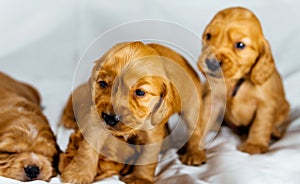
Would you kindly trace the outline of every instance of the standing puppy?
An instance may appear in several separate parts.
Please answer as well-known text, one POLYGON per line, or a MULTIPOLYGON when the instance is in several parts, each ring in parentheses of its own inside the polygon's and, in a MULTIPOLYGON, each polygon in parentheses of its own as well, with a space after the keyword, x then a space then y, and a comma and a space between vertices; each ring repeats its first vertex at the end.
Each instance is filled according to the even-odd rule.
MULTIPOLYGON (((289 113, 289 105, 286 99, 281 78, 276 69, 269 44, 265 38, 259 21, 255 15, 247 9, 239 7, 234 8, 229 8, 218 12, 207 26, 203 34, 203 43, 202 54, 199 58, 198 65, 199 69, 209 78, 218 83, 222 80, 221 71, 224 77, 226 89, 226 99, 225 122, 232 127, 250 127, 247 140, 243 144, 239 146, 240 150, 251 154, 262 153, 268 151, 269 142, 272 135, 279 138, 283 135, 284 131, 281 126, 286 119, 289 113)), ((210 98, 209 94, 206 98, 210 98)))
MULTIPOLYGON (((154 174, 158 159, 158 155, 161 149, 162 142, 166 135, 165 126, 170 116, 175 113, 181 113, 183 119, 186 121, 190 138, 186 146, 186 152, 181 158, 182 162, 191 165, 199 165, 206 161, 204 146, 202 145, 206 126, 200 117, 202 108, 201 87, 200 79, 192 68, 185 59, 174 51, 161 45, 155 44, 145 44, 141 42, 132 42, 128 43, 122 43, 115 46, 106 53, 96 62, 86 91, 90 92, 91 104, 91 112, 96 113, 99 117, 99 121, 95 123, 88 121, 77 122, 79 127, 84 135, 93 137, 90 141, 99 143, 100 139, 104 150, 114 150, 119 153, 126 154, 125 148, 113 141, 116 138, 132 146, 137 153, 132 173, 120 179, 128 183, 144 184, 154 182, 154 174), (96 124, 101 124, 101 133, 94 131, 96 124), (108 135, 104 135, 103 128, 108 135)), ((62 179, 67 182, 82 183, 87 183, 93 181, 101 164, 102 159, 97 165, 97 161, 103 157, 85 143, 80 143, 76 153, 73 157, 72 161, 62 170, 62 179)), ((80 112, 74 111, 72 107, 80 106, 82 100, 75 98, 72 105, 70 100, 64 111, 63 118, 63 123, 73 128, 75 118, 70 115, 75 113, 80 119, 80 112)), ((112 170, 116 169, 115 165, 111 165, 112 170)), ((74 95, 80 91, 76 90, 74 95)), ((85 95, 78 95, 79 98, 85 95)))
POLYGON ((17 81, 0 72, 0 152, 0 175, 22 181, 41 180, 48 181, 51 177, 56 175, 56 167, 59 150, 54 136, 48 123, 40 108, 40 98, 38 92, 32 87, 26 84, 17 81))

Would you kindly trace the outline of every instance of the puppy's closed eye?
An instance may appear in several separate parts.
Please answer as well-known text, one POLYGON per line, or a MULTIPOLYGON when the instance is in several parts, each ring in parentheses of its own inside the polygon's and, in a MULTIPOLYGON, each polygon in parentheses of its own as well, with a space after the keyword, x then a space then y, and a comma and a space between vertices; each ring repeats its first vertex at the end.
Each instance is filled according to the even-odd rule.
POLYGON ((17 152, 9 151, 1 151, 0 154, 1 156, 1 154, 6 155, 10 155, 17 154, 17 152))

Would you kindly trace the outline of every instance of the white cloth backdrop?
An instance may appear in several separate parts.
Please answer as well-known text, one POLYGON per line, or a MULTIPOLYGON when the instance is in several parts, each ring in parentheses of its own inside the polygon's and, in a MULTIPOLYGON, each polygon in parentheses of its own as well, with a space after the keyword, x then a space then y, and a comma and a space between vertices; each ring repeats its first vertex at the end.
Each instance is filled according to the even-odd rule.
MULTIPOLYGON (((205 26, 217 11, 227 7, 236 6, 244 6, 254 11, 261 21, 265 34, 271 45, 278 70, 283 76, 287 97, 293 108, 300 105, 299 93, 300 67, 299 55, 300 31, 300 2, 296 0, 289 0, 283 1, 279 0, 265 1, 257 0, 247 1, 231 1, 167 0, 163 1, 159 0, 144 1, 138 0, 117 0, 81 1, 77 0, 63 1, 54 0, 42 1, 26 0, 28 1, 2 0, 0 4, 0 70, 7 73, 16 78, 32 84, 38 88, 42 96, 46 114, 53 130, 57 134, 60 147, 65 150, 68 139, 69 132, 57 127, 61 111, 72 88, 73 72, 80 57, 91 42, 98 36, 109 29, 120 24, 136 20, 147 19, 161 19, 175 22, 184 26, 200 36, 205 26)), ((156 183, 184 183, 251 184, 263 184, 267 183, 278 184, 296 184, 300 182, 300 120, 296 120, 289 128, 285 137, 271 146, 271 151, 265 154, 251 156, 235 149, 240 142, 239 138, 224 126, 219 136, 208 148, 208 163, 199 167, 184 166, 180 163, 174 150, 170 150, 161 157, 170 157, 158 165, 156 183)), ((97 183, 123 183, 116 177, 111 177, 97 183)), ((0 177, 0 183, 22 183, 17 181, 0 177)), ((60 183, 59 176, 49 182, 55 184, 60 183)), ((44 183, 38 180, 29 183, 44 183)))

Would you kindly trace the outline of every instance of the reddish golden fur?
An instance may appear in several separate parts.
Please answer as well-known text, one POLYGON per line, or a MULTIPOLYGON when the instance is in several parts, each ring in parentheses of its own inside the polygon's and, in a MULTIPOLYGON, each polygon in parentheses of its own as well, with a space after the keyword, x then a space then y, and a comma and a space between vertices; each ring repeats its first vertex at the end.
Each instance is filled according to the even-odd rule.
POLYGON ((206 28, 203 34, 203 42, 202 54, 199 58, 199 69, 205 72, 209 78, 216 81, 220 80, 210 75, 212 72, 209 70, 205 60, 214 58, 221 64, 221 68, 225 79, 226 91, 226 101, 225 122, 230 125, 250 127, 247 140, 243 144, 239 146, 240 150, 251 154, 258 153, 262 153, 268 151, 271 134, 279 138, 283 133, 279 128, 289 114, 289 105, 286 99, 282 83, 280 76, 275 67, 270 47, 267 41, 264 37, 260 23, 256 16, 250 11, 244 8, 229 8, 218 12, 206 28), (238 82, 242 77, 245 80, 239 88, 235 95, 234 91, 238 82), (235 48, 235 43, 242 42, 247 46, 243 49, 235 48))
POLYGON ((39 105, 40 99, 38 92, 32 87, 26 84, 17 81, 0 72, 0 154, 0 175, 22 181, 28 181, 32 179, 44 180, 48 181, 51 177, 56 175, 55 164, 55 158, 58 154, 58 148, 55 141, 55 137, 52 132, 44 115, 43 115, 39 105), (29 166, 37 166, 40 170, 40 174, 35 178, 31 178, 27 177, 24 168, 29 166))
MULTIPOLYGON (((96 110, 101 117, 102 112, 109 113, 116 113, 122 116, 121 122, 112 128, 103 122, 106 130, 124 141, 133 141, 137 145, 145 145, 159 142, 166 136, 165 125, 170 115, 175 113, 184 112, 183 118, 187 121, 188 128, 196 127, 195 131, 190 130, 191 139, 188 141, 186 153, 180 159, 185 163, 191 165, 199 165, 206 161, 205 152, 199 145, 202 140, 205 127, 198 115, 201 111, 200 107, 202 102, 201 97, 201 88, 200 81, 197 75, 188 63, 182 57, 172 50, 157 44, 150 44, 146 45, 140 42, 134 42, 130 43, 124 43, 116 45, 97 61, 89 81, 89 85, 85 84, 85 91, 91 91, 90 95, 95 99, 96 110), (169 69, 164 68, 160 61, 154 64, 147 60, 143 61, 143 67, 136 67, 138 60, 147 56, 164 56, 174 61, 187 72, 195 87, 194 92, 191 88, 176 90, 174 85, 167 81, 164 77, 169 77, 184 86, 184 81, 176 80, 176 75, 169 69), (136 89, 143 89, 148 93, 144 98, 138 98, 129 94, 136 89), (145 75, 154 71, 165 76, 163 77, 154 76, 143 77, 139 78, 139 72, 145 75), (99 81, 104 81, 109 85, 105 88, 100 88, 99 81), (135 81, 133 86, 128 84, 129 81, 135 81), (151 119, 150 123, 146 120, 147 116, 151 119), (196 100, 199 106, 193 105, 196 100), (119 82, 115 82, 116 78, 118 78, 119 82), (125 66, 125 72, 122 72, 125 66)), ((86 147, 88 150, 81 149, 81 144, 85 141, 81 138, 79 143, 75 141, 71 141, 68 147, 67 153, 75 144, 80 146, 68 155, 73 158, 70 164, 64 163, 62 167, 62 179, 69 182, 86 183, 93 181, 95 176, 99 178, 96 169, 101 170, 103 165, 109 174, 104 174, 105 177, 114 174, 118 174, 123 167, 122 165, 111 162, 102 163, 103 156, 96 153, 92 153, 95 157, 99 158, 99 162, 98 166, 89 167, 87 163, 83 164, 84 160, 93 160, 81 153, 90 154, 94 151, 86 147), (93 173, 93 176, 82 178, 78 177, 78 173, 72 171, 72 169, 80 167, 80 176, 84 175, 83 170, 89 170, 85 173, 93 173), (73 161, 78 158, 78 153, 84 158, 73 161)), ((153 183, 156 163, 143 165, 135 165, 131 174, 120 178, 127 183, 153 183)), ((156 161, 162 144, 157 144, 157 146, 152 147, 150 151, 145 150, 141 151, 138 147, 133 151, 129 151, 127 157, 137 151, 139 155, 136 161, 143 161, 148 159, 156 161)), ((70 97, 61 119, 63 124, 67 123, 71 127, 75 127, 74 117, 68 115, 74 114, 70 97)), ((118 146, 114 142, 104 146, 114 154, 118 146)), ((80 134, 79 129, 72 136, 80 134)), ((73 93, 79 93, 80 88, 73 93)))

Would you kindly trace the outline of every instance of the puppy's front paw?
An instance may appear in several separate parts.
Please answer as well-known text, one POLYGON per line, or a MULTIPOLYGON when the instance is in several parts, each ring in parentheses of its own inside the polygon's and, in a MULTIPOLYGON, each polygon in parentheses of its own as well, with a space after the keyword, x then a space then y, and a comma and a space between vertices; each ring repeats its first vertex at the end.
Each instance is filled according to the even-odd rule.
POLYGON ((90 175, 86 175, 83 173, 78 173, 72 172, 74 173, 62 173, 61 178, 61 179, 64 183, 81 184, 89 184, 93 182, 93 177, 88 176, 90 175))
POLYGON ((206 163, 206 155, 205 150, 199 150, 195 151, 188 151, 183 155, 180 156, 180 158, 181 162, 187 165, 192 165, 196 166, 206 163))
POLYGON ((251 154, 257 154, 264 153, 268 151, 268 146, 254 144, 248 143, 247 142, 242 144, 237 148, 241 151, 251 154))
POLYGON ((127 184, 153 184, 154 182, 147 180, 143 178, 138 177, 132 174, 128 174, 130 175, 127 175, 123 177, 121 177, 121 180, 127 184))
POLYGON ((80 168, 83 170, 79 170, 80 166, 74 167, 73 168, 73 164, 69 164, 63 171, 61 174, 61 179, 64 183, 81 184, 88 184, 92 183, 94 179, 94 175, 87 171, 89 170, 84 168, 80 168))

